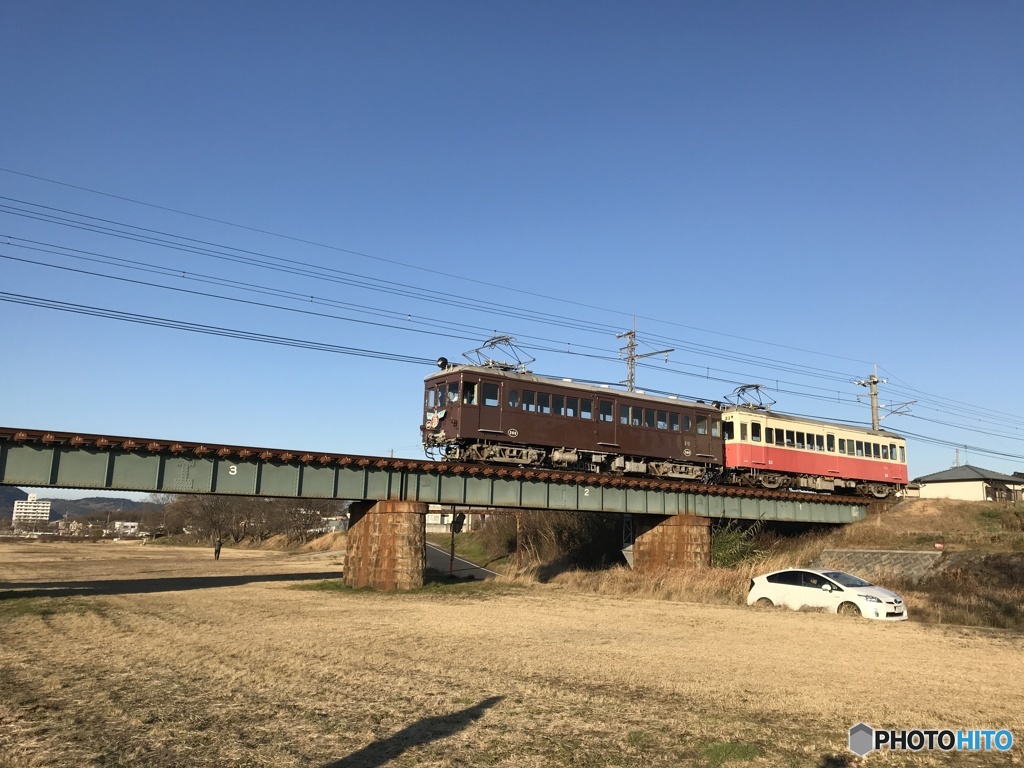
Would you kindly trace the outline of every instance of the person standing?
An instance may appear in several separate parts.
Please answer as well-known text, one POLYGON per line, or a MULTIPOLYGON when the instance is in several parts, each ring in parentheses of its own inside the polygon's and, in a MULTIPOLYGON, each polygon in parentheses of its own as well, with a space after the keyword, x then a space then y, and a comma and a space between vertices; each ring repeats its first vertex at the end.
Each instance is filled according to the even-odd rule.
POLYGON ((215 560, 219 560, 220 555, 222 546, 222 541, 219 536, 214 543, 214 554, 215 560))

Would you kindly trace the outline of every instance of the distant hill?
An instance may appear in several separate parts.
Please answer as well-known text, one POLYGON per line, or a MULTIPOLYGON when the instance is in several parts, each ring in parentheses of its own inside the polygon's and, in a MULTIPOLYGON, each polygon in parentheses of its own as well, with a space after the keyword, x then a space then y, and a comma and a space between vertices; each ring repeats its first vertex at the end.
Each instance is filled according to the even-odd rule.
POLYGON ((65 515, 70 518, 110 514, 113 519, 123 519, 125 515, 160 509, 161 505, 146 502, 134 501, 127 498, 107 497, 92 497, 72 500, 66 499, 51 499, 51 520, 62 519, 65 515))
POLYGON ((29 494, 14 486, 0 486, 0 518, 6 517, 9 523, 13 514, 14 502, 20 500, 26 500, 29 494))

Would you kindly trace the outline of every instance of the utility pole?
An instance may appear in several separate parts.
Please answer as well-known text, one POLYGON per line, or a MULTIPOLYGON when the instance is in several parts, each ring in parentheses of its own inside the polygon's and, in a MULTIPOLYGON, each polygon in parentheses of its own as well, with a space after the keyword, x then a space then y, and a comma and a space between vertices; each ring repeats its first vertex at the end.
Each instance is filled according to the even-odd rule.
POLYGON ((855 384, 869 387, 871 401, 872 429, 876 431, 880 429, 880 424, 878 398, 878 383, 887 383, 887 379, 879 379, 877 375, 877 363, 874 367, 874 373, 867 379, 854 381, 855 384))
POLYGON ((621 383, 626 385, 627 391, 631 392, 635 391, 636 368, 636 361, 640 359, 657 355, 665 354, 667 363, 667 355, 675 349, 670 349, 636 355, 636 318, 634 314, 633 329, 616 335, 616 338, 628 338, 627 343, 620 350, 620 356, 625 353, 624 357, 627 365, 627 379, 621 383))

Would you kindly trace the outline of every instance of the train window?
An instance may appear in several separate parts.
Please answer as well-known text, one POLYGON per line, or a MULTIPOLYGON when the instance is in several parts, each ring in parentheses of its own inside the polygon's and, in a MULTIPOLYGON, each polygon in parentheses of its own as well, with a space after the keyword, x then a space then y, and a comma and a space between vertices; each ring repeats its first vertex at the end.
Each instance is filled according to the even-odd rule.
POLYGON ((872 443, 872 453, 873 457, 877 459, 881 457, 880 452, 880 445, 876 443, 872 443))
POLYGON ((619 420, 620 424, 629 425, 629 406, 621 405, 620 408, 620 416, 619 420))
POLYGON ((684 415, 683 418, 682 427, 684 432, 690 432, 692 429, 692 421, 689 415, 684 415))
POLYGON ((565 416, 564 396, 560 395, 552 395, 552 410, 555 415, 561 416, 565 416))
POLYGON ((630 426, 641 426, 643 421, 643 408, 638 406, 632 406, 630 414, 630 426))
POLYGON ((748 437, 748 425, 742 421, 740 424, 740 441, 746 441, 748 437))
MULTIPOLYGON (((613 422, 613 403, 609 401, 601 400, 599 402, 599 420, 603 422, 613 422)), ((589 406, 589 401, 584 401, 580 406, 589 406)))
POLYGON ((905 450, 904 446, 900 446, 899 449, 899 456, 900 456, 899 460, 902 464, 906 462, 905 455, 905 450))
POLYGON ((426 404, 427 408, 433 408, 435 404, 435 389, 431 388, 426 391, 426 404))
POLYGON ((439 407, 443 407, 447 402, 447 385, 443 383, 438 386, 438 393, 437 402, 439 407))
POLYGON ((451 382, 448 386, 448 402, 454 404, 459 402, 459 386, 458 382, 451 382))
POLYGON ((656 422, 655 413, 655 409, 644 409, 644 426, 651 428, 655 428, 656 422))
POLYGON ((667 421, 668 415, 666 411, 657 411, 657 428, 659 429, 668 430, 668 423, 667 421))
POLYGON ((785 445, 788 447, 793 447, 795 444, 795 435, 794 431, 790 430, 785 430, 785 445))
POLYGON ((508 403, 511 409, 518 409, 519 405, 519 394, 517 390, 511 389, 508 395, 508 403))
POLYGON ((708 420, 706 416, 701 415, 696 417, 696 433, 699 435, 706 435, 708 430, 708 420))
POLYGON ((796 432, 795 435, 796 444, 796 448, 801 449, 805 448, 805 434, 802 432, 796 432))
POLYGON ((862 441, 856 441, 856 456, 864 456, 864 445, 862 441))
POLYGON ((482 393, 483 403, 485 406, 496 407, 499 405, 499 385, 497 384, 484 382, 482 385, 482 393))
POLYGON ((889 455, 888 450, 888 446, 882 443, 881 448, 881 458, 888 461, 889 455))
POLYGON ((714 437, 719 437, 721 434, 721 424, 720 420, 716 419, 712 419, 711 424, 711 435, 714 437))
MULTIPOLYGON (((580 399, 580 406, 579 415, 581 419, 592 420, 592 402, 588 399, 580 399)), ((608 403, 608 416, 607 421, 611 421, 612 419, 611 403, 608 403)))
POLYGON ((762 442, 762 424, 755 422, 750 425, 751 429, 751 442, 762 442))
POLYGON ((566 397, 566 411, 565 415, 568 417, 576 417, 579 411, 578 398, 574 397, 566 397))
POLYGON ((536 412, 536 407, 535 402, 536 396, 534 391, 524 390, 522 394, 523 411, 536 412))
POLYGON ((847 453, 847 449, 846 445, 847 441, 844 439, 839 439, 839 453, 844 455, 847 453))
POLYGON ((476 396, 476 384, 472 382, 465 382, 463 389, 463 404, 470 405, 477 405, 476 396))
POLYGON ((826 444, 828 452, 836 452, 835 436, 832 434, 826 434, 826 444))
POLYGON ((774 432, 773 428, 765 428, 765 440, 766 444, 774 444, 774 432))
POLYGON ((775 434, 776 438, 775 443, 778 446, 785 446, 784 430, 780 429, 776 429, 776 433, 775 434))
POLYGON ((731 421, 726 421, 724 425, 724 440, 730 441, 734 439, 734 423, 731 421))
POLYGON ((673 412, 669 414, 669 424, 671 431, 680 432, 680 427, 679 414, 673 412))
POLYGON ((816 450, 823 452, 825 450, 824 441, 824 437, 821 435, 815 435, 816 450))
POLYGON ((551 414, 550 398, 550 394, 546 393, 537 393, 537 413, 548 414, 551 414))

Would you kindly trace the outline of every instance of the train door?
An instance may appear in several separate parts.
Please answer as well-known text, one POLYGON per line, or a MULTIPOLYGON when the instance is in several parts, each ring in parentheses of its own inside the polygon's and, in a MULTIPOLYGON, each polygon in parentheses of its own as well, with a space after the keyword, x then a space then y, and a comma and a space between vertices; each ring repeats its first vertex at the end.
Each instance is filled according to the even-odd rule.
POLYGON ((614 401, 610 398, 598 398, 597 402, 596 425, 597 445, 600 450, 615 453, 619 448, 616 436, 616 424, 614 416, 614 401))
POLYGON ((751 413, 749 425, 749 459, 751 466, 755 469, 767 469, 767 453, 766 444, 767 434, 765 416, 751 413))
POLYGON ((481 380, 478 393, 479 409, 479 422, 478 431, 486 437, 492 437, 503 434, 501 426, 501 407, 502 387, 500 381, 481 380))

